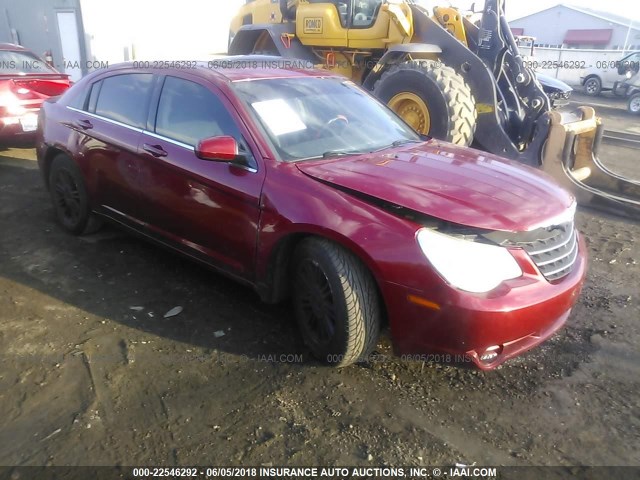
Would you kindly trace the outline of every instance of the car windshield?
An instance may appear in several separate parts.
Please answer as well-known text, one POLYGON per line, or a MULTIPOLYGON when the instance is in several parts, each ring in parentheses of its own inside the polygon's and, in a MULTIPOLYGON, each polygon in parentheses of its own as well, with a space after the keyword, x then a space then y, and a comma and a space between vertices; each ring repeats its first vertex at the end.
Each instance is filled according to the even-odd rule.
POLYGON ((31 54, 23 52, 3 50, 4 51, 0 51, 0 74, 22 74, 55 73, 55 70, 52 68, 42 60, 31 54))
POLYGON ((234 82, 234 88, 255 113, 283 161, 290 161, 370 152, 409 142, 419 142, 420 138, 415 132, 392 112, 349 81, 335 78, 308 77, 255 80, 234 82))

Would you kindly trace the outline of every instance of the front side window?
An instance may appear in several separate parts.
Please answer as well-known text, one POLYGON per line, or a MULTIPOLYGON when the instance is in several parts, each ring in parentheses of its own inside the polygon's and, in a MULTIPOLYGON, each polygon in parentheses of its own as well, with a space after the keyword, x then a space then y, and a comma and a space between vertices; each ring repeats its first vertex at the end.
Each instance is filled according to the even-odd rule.
MULTIPOLYGON (((153 74, 123 74, 102 79, 95 107, 95 113, 104 117, 121 122, 134 127, 142 128, 146 127, 148 104, 153 78, 153 74)), ((94 94, 93 88, 91 98, 94 94)))
POLYGON ((343 154, 365 153, 408 142, 417 142, 421 139, 412 129, 390 110, 351 82, 338 78, 305 77, 256 80, 235 82, 233 86, 242 100, 251 108, 283 161, 294 161, 343 154))
POLYGON ((356 0, 354 8, 352 26, 355 28, 369 28, 374 24, 379 12, 383 0, 356 0))
POLYGON ((241 136, 234 121, 224 105, 216 95, 208 89, 197 83, 179 78, 167 76, 165 80, 158 107, 155 132, 163 136, 193 146, 203 139, 216 136, 227 135, 234 137, 237 141, 241 142, 241 136))

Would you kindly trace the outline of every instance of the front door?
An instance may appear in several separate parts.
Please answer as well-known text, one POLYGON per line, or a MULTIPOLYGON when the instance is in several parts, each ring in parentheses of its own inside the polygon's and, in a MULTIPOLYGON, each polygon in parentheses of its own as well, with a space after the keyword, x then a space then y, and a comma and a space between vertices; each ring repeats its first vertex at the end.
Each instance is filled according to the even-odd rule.
POLYGON ((215 264, 243 277, 248 277, 253 270, 260 209, 260 196, 265 173, 253 157, 245 132, 239 125, 235 111, 226 98, 207 82, 196 77, 190 79, 165 76, 158 104, 154 131, 143 131, 139 147, 139 166, 140 190, 142 197, 141 218, 160 234, 184 250, 213 259, 215 264), (228 163, 201 160, 194 154, 194 148, 201 139, 221 135, 233 136, 244 149, 255 168, 248 168, 228 163))

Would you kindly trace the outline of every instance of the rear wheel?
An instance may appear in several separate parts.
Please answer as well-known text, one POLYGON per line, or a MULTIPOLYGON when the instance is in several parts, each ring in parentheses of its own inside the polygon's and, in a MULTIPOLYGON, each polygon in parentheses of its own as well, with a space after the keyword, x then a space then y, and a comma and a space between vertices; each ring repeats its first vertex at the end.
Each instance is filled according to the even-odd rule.
POLYGON ((49 189, 57 220, 62 227, 71 233, 78 235, 92 233, 100 228, 102 222, 91 211, 88 195, 82 175, 76 164, 67 155, 61 154, 53 159, 49 175, 49 189))
POLYGON ((374 93, 380 100, 384 102, 419 133, 460 145, 467 146, 472 143, 477 121, 475 102, 471 90, 462 77, 452 68, 437 62, 421 60, 407 62, 391 66, 375 84, 374 93))
POLYGON ((628 104, 628 108, 629 112, 634 113, 632 114, 640 115, 640 93, 636 93, 630 97, 628 104))
POLYGON ((584 87, 584 91, 586 95, 592 96, 596 96, 600 94, 602 89, 602 85, 601 80, 597 77, 589 77, 585 82, 584 87))
POLYGON ((366 359, 375 346, 378 338, 380 323, 380 302, 374 281, 367 269, 353 254, 327 240, 314 238, 305 240, 296 249, 293 267, 293 300, 296 317, 303 339, 315 357, 325 363, 340 367, 366 359))

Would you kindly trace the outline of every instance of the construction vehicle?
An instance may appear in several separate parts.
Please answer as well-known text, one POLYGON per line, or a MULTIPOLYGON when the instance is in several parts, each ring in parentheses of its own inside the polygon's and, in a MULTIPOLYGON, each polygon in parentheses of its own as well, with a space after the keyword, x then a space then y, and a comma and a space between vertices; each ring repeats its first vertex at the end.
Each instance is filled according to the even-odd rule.
POLYGON ((433 7, 433 15, 423 6, 411 0, 248 0, 230 24, 229 55, 274 55, 298 60, 339 73, 360 84, 388 105, 419 133, 461 145, 468 145, 545 170, 573 192, 580 203, 640 218, 640 182, 624 178, 608 170, 596 157, 604 130, 601 121, 591 107, 581 107, 573 113, 555 111, 532 70, 524 62, 505 17, 505 0, 487 0, 479 21, 474 23, 454 7, 433 7))

